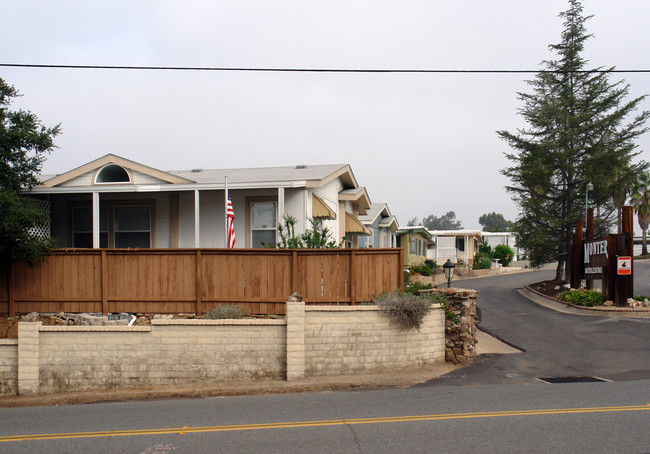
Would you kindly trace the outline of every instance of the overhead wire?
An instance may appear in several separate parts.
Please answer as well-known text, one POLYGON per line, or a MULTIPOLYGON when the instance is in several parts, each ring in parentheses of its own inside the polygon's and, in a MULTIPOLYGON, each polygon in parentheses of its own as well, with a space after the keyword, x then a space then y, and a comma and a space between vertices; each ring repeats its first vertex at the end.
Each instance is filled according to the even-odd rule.
MULTIPOLYGON (((341 68, 300 68, 224 67, 178 66, 104 65, 78 65, 46 64, 0 63, 0 67, 27 68, 68 69, 113 70, 143 70, 166 71, 193 71, 238 72, 291 72, 314 73, 397 73, 470 74, 514 74, 563 73, 568 71, 542 69, 532 70, 510 69, 363 69, 341 68)), ((650 73, 650 69, 595 69, 591 70, 570 71, 576 73, 650 73)))

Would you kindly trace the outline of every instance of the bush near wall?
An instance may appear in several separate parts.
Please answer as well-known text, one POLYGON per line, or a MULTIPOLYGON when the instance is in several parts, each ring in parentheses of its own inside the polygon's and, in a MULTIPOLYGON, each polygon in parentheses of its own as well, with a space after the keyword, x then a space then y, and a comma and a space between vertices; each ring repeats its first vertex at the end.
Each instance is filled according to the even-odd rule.
POLYGON ((473 269, 490 269, 492 262, 489 253, 485 252, 479 252, 475 254, 474 260, 473 269))
POLYGON ((573 304, 587 307, 591 307, 601 305, 606 301, 606 297, 600 292, 594 290, 580 289, 570 290, 561 293, 558 298, 561 301, 568 302, 573 304))

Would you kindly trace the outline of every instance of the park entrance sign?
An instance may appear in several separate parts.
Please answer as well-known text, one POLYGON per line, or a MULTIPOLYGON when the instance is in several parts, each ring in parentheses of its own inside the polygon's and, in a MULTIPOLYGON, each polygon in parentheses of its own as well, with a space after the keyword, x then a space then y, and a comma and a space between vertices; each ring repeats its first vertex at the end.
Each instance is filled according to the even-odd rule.
POLYGON ((632 256, 633 238, 633 208, 628 206, 623 208, 622 233, 609 235, 601 238, 593 238, 593 209, 588 209, 586 233, 587 237, 583 242, 583 221, 577 221, 570 257, 570 284, 572 288, 581 288, 583 278, 586 282, 586 288, 593 289, 593 281, 600 281, 603 294, 617 306, 626 306, 628 298, 633 297, 633 260, 632 256))
POLYGON ((598 238, 600 239, 587 240, 583 242, 583 256, 584 276, 586 280, 602 279, 603 273, 606 273, 609 259, 608 254, 608 238, 598 238))

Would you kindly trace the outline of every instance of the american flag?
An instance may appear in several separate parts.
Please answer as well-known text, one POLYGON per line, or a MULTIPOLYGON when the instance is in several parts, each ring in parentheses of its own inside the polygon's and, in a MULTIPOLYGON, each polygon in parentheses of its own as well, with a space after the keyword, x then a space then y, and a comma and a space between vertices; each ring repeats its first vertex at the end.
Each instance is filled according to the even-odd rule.
POLYGON ((234 220, 235 216, 230 196, 228 193, 227 212, 227 233, 228 231, 227 240, 227 248, 235 248, 235 239, 234 220))

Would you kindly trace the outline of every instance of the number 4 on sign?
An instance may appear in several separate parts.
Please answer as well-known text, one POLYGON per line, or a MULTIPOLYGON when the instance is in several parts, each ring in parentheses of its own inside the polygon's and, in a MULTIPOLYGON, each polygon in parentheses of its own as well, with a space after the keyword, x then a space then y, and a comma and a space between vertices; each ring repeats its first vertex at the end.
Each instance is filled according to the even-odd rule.
POLYGON ((631 275, 631 257, 627 256, 623 256, 621 257, 617 257, 617 274, 620 275, 631 275))

